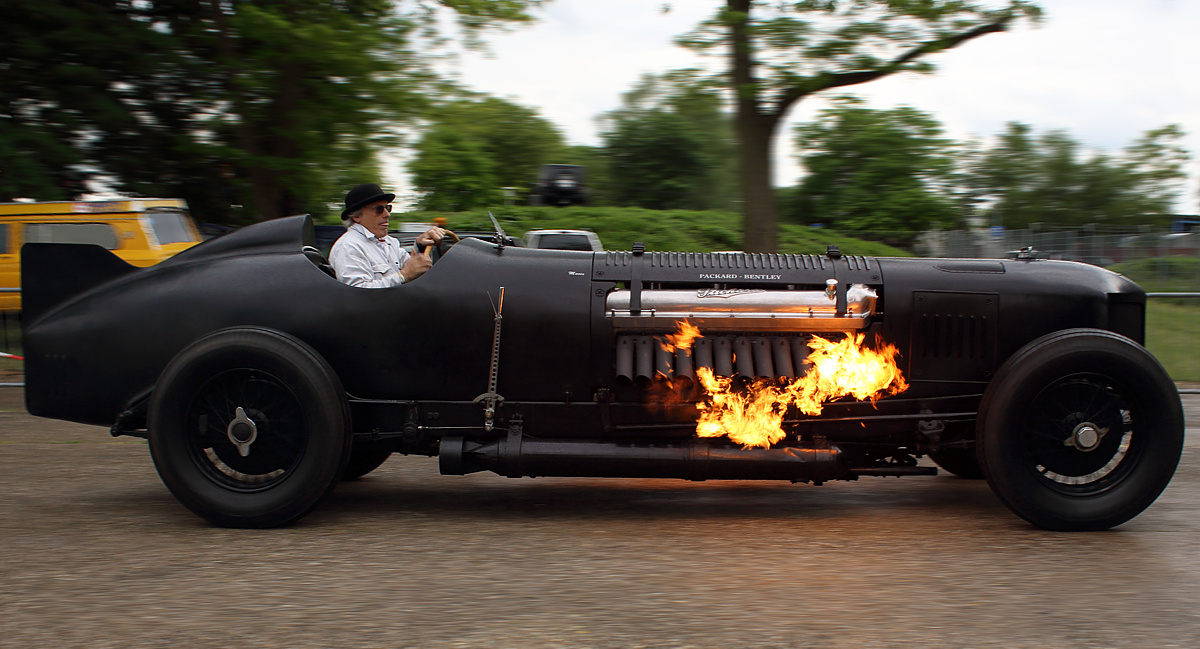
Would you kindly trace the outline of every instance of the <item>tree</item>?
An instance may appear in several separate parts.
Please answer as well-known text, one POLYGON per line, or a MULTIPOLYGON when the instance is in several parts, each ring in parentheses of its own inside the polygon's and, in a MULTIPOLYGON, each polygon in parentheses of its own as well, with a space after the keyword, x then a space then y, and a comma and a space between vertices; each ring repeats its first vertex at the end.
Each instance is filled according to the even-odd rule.
POLYGON ((772 252, 776 249, 777 219, 770 152, 781 122, 792 107, 802 99, 820 91, 857 85, 903 72, 929 72, 933 67, 924 58, 984 35, 1005 30, 1016 18, 1040 16, 1040 10, 1025 0, 1008 0, 1008 5, 994 10, 963 0, 805 0, 784 3, 761 0, 727 0, 716 16, 679 40, 682 45, 704 52, 721 51, 728 59, 728 70, 722 80, 734 98, 740 181, 743 189, 745 242, 746 250, 772 252))
POLYGON ((942 137, 942 126, 930 115, 910 107, 900 107, 889 110, 871 110, 852 98, 840 98, 834 106, 821 112, 816 121, 796 127, 797 143, 807 173, 797 189, 791 217, 803 223, 822 223, 840 230, 887 232, 904 240, 933 227, 953 225, 957 215, 953 192, 955 165, 955 143, 942 137))
POLYGON ((732 166, 733 142, 728 115, 723 111, 720 95, 696 81, 689 70, 662 76, 645 75, 634 89, 624 95, 622 106, 599 118, 613 186, 611 200, 618 204, 657 209, 731 209, 736 191, 732 166))
POLYGON ((95 154, 108 148, 107 135, 137 128, 134 114, 124 97, 152 96, 151 88, 168 95, 179 85, 162 71, 170 65, 180 65, 170 57, 170 36, 155 30, 128 3, 30 2, 0 0, 0 13, 7 23, 0 51, 0 156, 0 197, 68 198, 71 193, 64 185, 65 174, 83 174, 93 167, 95 154))
POLYGON ((478 100, 462 100, 447 102, 431 112, 438 117, 416 145, 416 155, 408 166, 414 186, 421 195, 420 208, 443 211, 456 211, 496 204, 501 201, 501 187, 528 188, 537 175, 540 165, 559 162, 557 157, 564 147, 562 136, 554 125, 539 116, 536 111, 498 98, 486 97, 478 100))
POLYGON ((1099 153, 1086 154, 1078 142, 1064 131, 1051 131, 1036 137, 1029 125, 1010 122, 992 147, 978 147, 968 158, 967 186, 979 215, 990 224, 1022 229, 1033 223, 1067 226, 1092 224, 1129 225, 1144 222, 1147 215, 1169 213, 1179 190, 1179 183, 1185 176, 1184 167, 1190 156, 1181 144, 1184 133, 1178 126, 1172 125, 1149 131, 1118 155, 1099 153))
POLYGON ((436 33, 440 7, 455 12, 468 34, 487 26, 530 19, 525 10, 542 0, 400 0, 375 0, 250 2, 242 0, 114 0, 88 3, 57 0, 35 3, 1 0, 8 30, 16 37, 0 61, 0 95, 4 100, 0 151, 14 151, 25 157, 17 174, 6 167, 0 189, 50 198, 44 160, 73 165, 107 181, 116 191, 181 196, 218 221, 233 201, 249 206, 250 218, 258 219, 305 211, 322 213, 347 184, 379 176, 374 154, 392 141, 387 128, 419 113, 434 79, 422 50, 436 33))

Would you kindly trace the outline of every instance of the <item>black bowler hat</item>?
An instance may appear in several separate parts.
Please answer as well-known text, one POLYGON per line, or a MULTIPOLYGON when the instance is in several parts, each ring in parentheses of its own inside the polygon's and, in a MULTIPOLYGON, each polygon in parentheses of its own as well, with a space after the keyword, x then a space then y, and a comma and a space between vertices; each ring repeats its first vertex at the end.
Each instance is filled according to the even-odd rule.
POLYGON ((345 208, 342 214, 342 219, 347 219, 351 213, 371 203, 381 200, 385 200, 390 203, 394 200, 395 195, 391 193, 386 193, 376 184, 370 183, 368 184, 361 184, 351 189, 347 194, 345 200, 345 208))

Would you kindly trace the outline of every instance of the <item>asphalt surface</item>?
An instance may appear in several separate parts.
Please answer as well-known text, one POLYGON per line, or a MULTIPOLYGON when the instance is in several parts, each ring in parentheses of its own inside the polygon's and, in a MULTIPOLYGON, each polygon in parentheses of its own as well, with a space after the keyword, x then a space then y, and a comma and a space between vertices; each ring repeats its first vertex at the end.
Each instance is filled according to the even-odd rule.
POLYGON ((1134 520, 1110 532, 1065 534, 1035 530, 1002 508, 983 482, 941 477, 875 478, 818 486, 653 480, 509 479, 489 474, 439 476, 434 459, 395 457, 365 479, 341 485, 331 499, 297 525, 278 530, 244 531, 213 528, 178 505, 157 477, 144 441, 110 437, 105 429, 34 418, 23 411, 18 388, 0 388, 0 647, 1199 647, 1200 626, 1200 396, 1184 396, 1190 438, 1173 482, 1153 506, 1134 520))

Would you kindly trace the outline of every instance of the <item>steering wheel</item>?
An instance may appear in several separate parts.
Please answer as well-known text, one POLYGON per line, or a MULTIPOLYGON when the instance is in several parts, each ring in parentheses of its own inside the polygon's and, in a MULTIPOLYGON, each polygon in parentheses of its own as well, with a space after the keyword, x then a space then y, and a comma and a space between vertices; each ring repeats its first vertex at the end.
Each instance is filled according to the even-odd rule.
MULTIPOLYGON (((461 239, 455 233, 449 230, 444 230, 444 238, 430 249, 430 257, 432 263, 436 263, 445 252, 447 252, 451 246, 458 242, 461 239)), ((427 246, 418 243, 416 245, 418 252, 423 252, 427 246)))

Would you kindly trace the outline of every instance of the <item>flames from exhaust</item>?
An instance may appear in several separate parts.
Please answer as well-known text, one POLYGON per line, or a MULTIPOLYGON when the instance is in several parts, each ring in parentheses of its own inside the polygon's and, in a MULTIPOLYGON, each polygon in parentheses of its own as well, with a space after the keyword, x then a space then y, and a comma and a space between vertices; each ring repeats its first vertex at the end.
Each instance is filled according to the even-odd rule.
POLYGON ((678 329, 676 333, 666 336, 666 343, 659 343, 665 351, 673 352, 677 349, 690 349, 693 341, 701 336, 699 329, 687 321, 677 321, 678 329))
MULTIPOLYGON (((787 436, 782 427, 784 415, 792 407, 807 415, 814 416, 821 414, 824 404, 845 397, 874 402, 883 396, 903 392, 908 386, 895 360, 898 350, 894 345, 887 344, 876 350, 864 345, 864 335, 859 333, 834 341, 815 335, 807 342, 811 352, 806 359, 811 368, 802 376, 785 382, 758 381, 742 388, 732 378, 715 376, 711 369, 703 367, 696 368, 696 376, 708 397, 697 406, 701 413, 696 430, 700 437, 728 436, 731 440, 746 447, 768 448, 787 436)), ((670 344, 686 349, 700 335, 698 329, 686 322, 680 322, 678 333, 667 337, 670 344)))

